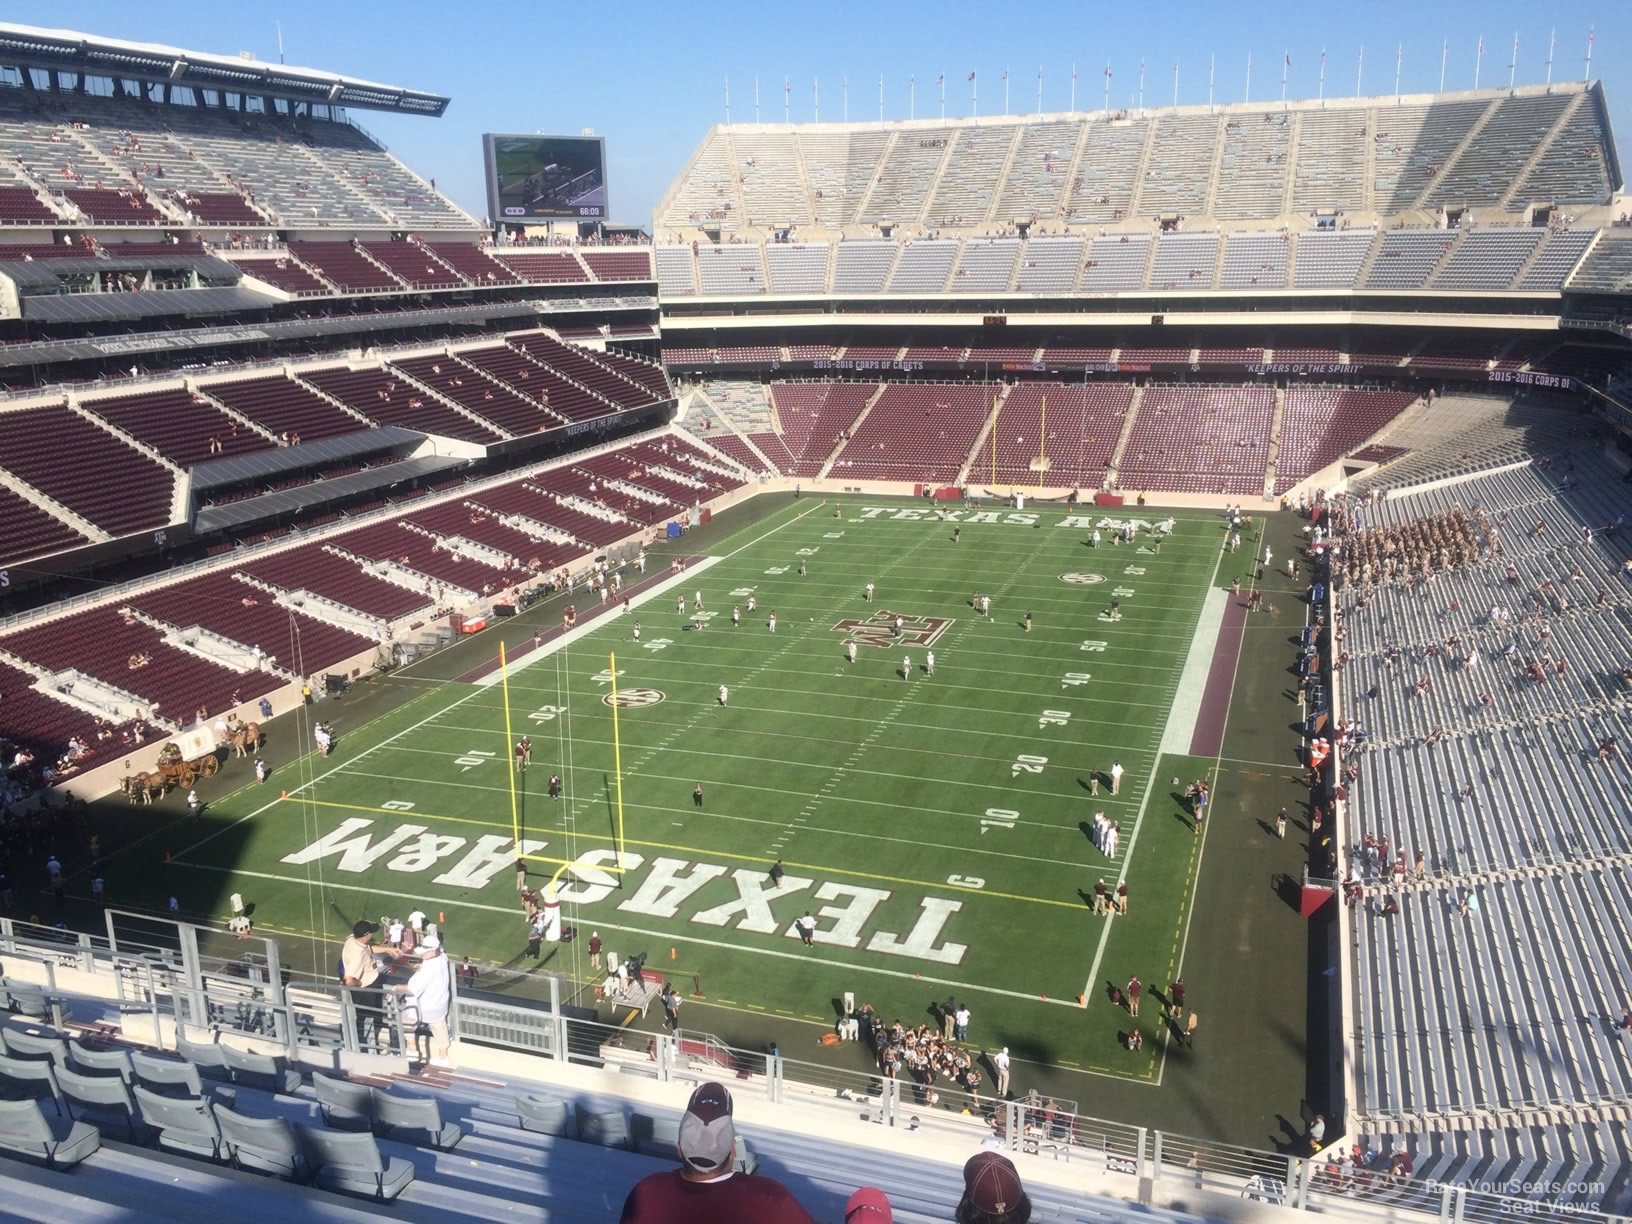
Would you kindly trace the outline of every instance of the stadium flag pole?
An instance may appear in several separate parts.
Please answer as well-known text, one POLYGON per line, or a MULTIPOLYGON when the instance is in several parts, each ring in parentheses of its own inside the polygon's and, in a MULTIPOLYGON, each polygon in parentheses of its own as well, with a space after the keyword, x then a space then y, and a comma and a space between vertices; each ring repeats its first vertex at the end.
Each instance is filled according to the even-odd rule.
POLYGON ((1589 26, 1589 36, 1587 42, 1587 48, 1583 81, 1590 82, 1591 78, 1591 62, 1595 39, 1595 26, 1589 26))
POLYGON ((1326 50, 1323 46, 1320 59, 1318 82, 1318 90, 1317 99, 1324 109, 1324 80, 1326 64, 1326 50))
POLYGON ((1401 74, 1403 66, 1403 43, 1398 45, 1396 65, 1395 84, 1396 98, 1397 104, 1401 96, 1401 74))
POLYGON ((1043 98, 1044 70, 1040 64, 1038 72, 1037 107, 1037 114, 1043 114, 1043 98))
POLYGON ((784 84, 784 119, 785 123, 791 124, 791 80, 785 75, 784 84))
POLYGON ((1245 102, 1250 103, 1250 91, 1252 67, 1252 53, 1249 51, 1247 63, 1244 97, 1245 102))
POLYGON ((977 71, 971 71, 969 75, 969 82, 971 86, 971 107, 970 116, 978 119, 978 90, 977 71))
POLYGON ((848 82, 847 75, 841 75, 841 121, 848 124, 848 82))
POLYGON ((731 122, 730 92, 729 79, 727 75, 724 80, 724 98, 725 122, 728 126, 731 122))
POLYGON ((878 90, 879 98, 879 119, 882 127, 885 122, 885 99, 884 78, 882 73, 879 78, 879 86, 878 90))
POLYGON ((945 75, 943 71, 938 78, 939 102, 939 116, 941 120, 945 120, 945 75))
POLYGON ((1473 88, 1478 90, 1482 64, 1482 57, 1485 49, 1483 39, 1481 34, 1478 41, 1476 53, 1476 61, 1473 88))
POLYGON ((1105 95, 1104 110, 1108 115, 1110 111, 1110 93, 1113 73, 1111 65, 1108 60, 1104 71, 1105 87, 1104 93, 1105 95))
POLYGON ((1069 109, 1070 113, 1075 113, 1076 109, 1076 93, 1078 74, 1076 65, 1073 61, 1071 72, 1070 101, 1069 109))
POLYGON ((1039 447, 1039 453, 1037 487, 1041 488, 1044 483, 1043 474, 1045 469, 1046 453, 1046 394, 1041 397, 1040 412, 1039 447))
POLYGON ((1010 102, 1010 75, 1009 71, 1006 67, 1002 74, 1004 98, 1004 115, 1006 118, 1009 114, 1010 102))
POLYGON ((1511 91, 1514 87, 1516 75, 1516 65, 1519 48, 1519 34, 1516 30, 1515 34, 1510 62, 1509 90, 1511 91))
POLYGON ((1556 26, 1550 33, 1549 53, 1546 63, 1546 82, 1549 92, 1552 82, 1554 55, 1556 48, 1556 26))
POLYGON ((1361 43, 1357 60, 1356 97, 1361 96, 1362 90, 1363 64, 1364 58, 1364 47, 1361 43))
POLYGON ((760 89, 760 81, 757 75, 754 78, 754 113, 756 126, 761 124, 760 89))
POLYGON ((1289 50, 1283 53, 1283 65, 1281 83, 1281 102, 1284 110, 1286 102, 1288 78, 1290 63, 1290 57, 1289 50))
POLYGON ((1445 78, 1448 59, 1448 39, 1444 39, 1442 47, 1442 62, 1439 83, 1439 92, 1443 93, 1445 88, 1445 78))
POLYGON ((610 700, 611 705, 614 755, 614 776, 616 791, 616 853, 621 867, 625 844, 624 831, 624 813, 621 762, 621 744, 618 713, 619 705, 617 694, 617 674, 615 652, 609 652, 610 700))
POLYGON ((1208 92, 1208 104, 1209 112, 1214 108, 1214 96, 1216 61, 1215 54, 1210 52, 1209 59, 1208 92))
POLYGON ((500 671, 505 724, 506 754, 509 765, 509 786, 512 815, 513 838, 519 856, 521 844, 519 821, 519 808, 517 798, 515 757, 508 681, 507 653, 502 639, 499 648, 500 671))
POLYGON ((1176 108, 1179 104, 1179 74, 1180 66, 1178 61, 1175 60, 1173 72, 1173 106, 1176 108))
POLYGON ((819 83, 819 76, 813 79, 813 122, 820 123, 819 83))

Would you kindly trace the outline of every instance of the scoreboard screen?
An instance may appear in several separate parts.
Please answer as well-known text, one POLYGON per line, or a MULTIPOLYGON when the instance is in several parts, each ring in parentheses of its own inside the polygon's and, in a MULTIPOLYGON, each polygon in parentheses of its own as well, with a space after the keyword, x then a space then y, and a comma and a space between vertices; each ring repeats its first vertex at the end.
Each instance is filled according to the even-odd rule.
POLYGON ((482 138, 487 179, 489 216, 497 223, 539 220, 605 220, 608 216, 604 139, 597 137, 487 134, 482 138))

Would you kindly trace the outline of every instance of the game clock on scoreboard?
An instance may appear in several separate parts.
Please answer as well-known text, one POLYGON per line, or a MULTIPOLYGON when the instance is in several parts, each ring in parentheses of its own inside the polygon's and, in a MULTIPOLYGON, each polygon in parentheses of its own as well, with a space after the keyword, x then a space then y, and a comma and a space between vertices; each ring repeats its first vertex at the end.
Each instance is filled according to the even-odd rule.
POLYGON ((1007 321, 1007 317, 1003 315, 988 315, 983 317, 982 325, 988 327, 1006 326, 1007 321))

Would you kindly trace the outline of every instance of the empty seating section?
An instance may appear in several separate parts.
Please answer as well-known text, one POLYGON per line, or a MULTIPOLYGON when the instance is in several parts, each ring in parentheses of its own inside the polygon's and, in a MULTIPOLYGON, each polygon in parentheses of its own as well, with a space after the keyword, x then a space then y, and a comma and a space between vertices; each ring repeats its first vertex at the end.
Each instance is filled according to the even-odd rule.
POLYGON ((80 401, 80 408, 101 417, 183 467, 218 457, 235 455, 272 447, 273 441, 229 415, 207 399, 183 388, 141 394, 80 401))
POLYGON ((955 480, 986 420, 998 388, 989 385, 945 384, 888 384, 842 448, 830 469, 834 477, 921 481, 927 483, 949 483, 955 480))
POLYGON ((650 388, 644 381, 630 377, 621 371, 640 369, 649 380, 651 367, 622 356, 609 357, 569 345, 543 333, 520 333, 511 337, 512 343, 537 362, 541 362, 599 395, 616 408, 636 407, 667 396, 650 388))
POLYGON ((116 189, 98 188, 67 188, 62 193, 87 221, 100 225, 148 225, 163 223, 166 219, 139 188, 133 184, 116 189))
POLYGON ((1509 207, 1520 208, 1532 202, 1550 202, 1560 205, 1590 205, 1605 201, 1611 191, 1605 134, 1591 97, 1578 96, 1574 109, 1548 149, 1512 191, 1509 207))
POLYGON ((509 268, 489 255, 484 249, 468 242, 423 242, 423 246, 466 281, 479 285, 513 283, 521 279, 509 268))
POLYGON ((1153 289, 1207 290, 1212 288, 1219 251, 1219 236, 1215 233, 1179 233, 1165 233, 1158 239, 1148 285, 1153 289))
POLYGON ((1083 261, 1084 241, 1078 237, 1038 237, 1027 241, 1021 258, 1016 287, 1020 292, 1069 292, 1074 286, 1083 261))
POLYGON ((1281 213, 1287 173, 1291 120, 1289 113, 1272 113, 1226 119, 1220 163, 1219 194, 1213 205, 1213 215, 1227 219, 1258 219, 1276 216, 1281 213))
POLYGON ((689 246, 659 246, 655 248, 656 262, 656 272, 660 293, 665 296, 683 296, 697 293, 696 279, 693 264, 693 252, 689 246))
POLYGON ((1569 288, 1579 290, 1614 291, 1622 289, 1632 280, 1632 233, 1620 228, 1604 230, 1568 283, 1569 288))
POLYGON ((210 384, 200 390, 280 437, 285 433, 304 441, 364 430, 368 426, 293 380, 279 376, 210 384))
POLYGON ((1146 388, 1119 464, 1119 483, 1122 487, 1240 495, 1263 493, 1269 429, 1275 406, 1274 389, 1260 386, 1234 387, 1153 386, 1146 388))
POLYGON ((544 371, 538 371, 536 394, 526 382, 520 384, 528 389, 521 394, 493 378, 486 377, 474 366, 447 354, 396 359, 390 367, 513 436, 535 433, 564 423, 562 416, 545 407, 544 371))
POLYGON ((291 255, 298 259, 312 271, 344 292, 361 293, 393 292, 404 288, 402 283, 361 252, 360 244, 336 241, 290 241, 288 248, 291 255))
POLYGON ((1518 289, 1555 290, 1562 286, 1591 244, 1596 234, 1595 230, 1564 230, 1550 233, 1527 271, 1523 273, 1518 285, 1518 289))
POLYGON ((809 198, 803 186, 795 142, 781 135, 744 132, 731 135, 736 157, 736 174, 743 201, 747 224, 761 226, 790 226, 807 224, 812 220, 809 198))
POLYGON ((380 423, 419 430, 429 433, 485 443, 499 441, 504 436, 496 427, 461 413, 433 394, 406 382, 387 369, 370 367, 358 370, 335 368, 300 373, 300 380, 380 423))
MULTIPOLYGON (((653 399, 662 400, 673 398, 674 392, 662 367, 649 359, 630 355, 612 347, 598 352, 585 349, 585 353, 594 352, 594 361, 644 388, 653 399)), ((628 396, 620 392, 621 402, 630 402, 628 396)))
POLYGON ((1410 391, 1369 391, 1334 388, 1291 386, 1286 392, 1276 467, 1276 495, 1363 446, 1367 440, 1390 424, 1418 398, 1410 391))
POLYGON ((812 211, 817 222, 829 225, 844 225, 856 222, 867 189, 892 140, 891 134, 874 131, 829 134, 818 131, 798 134, 797 138, 813 196, 812 211))
POLYGON ((1228 235, 1219 283, 1222 290, 1282 288, 1286 285, 1289 237, 1277 232, 1228 235))
POLYGON ((883 292, 885 280, 895 262, 898 248, 893 241, 845 241, 836 247, 833 291, 838 294, 874 294, 883 292))
POLYGON ((983 444, 971 467, 969 481, 975 485, 993 479, 1000 485, 1101 486, 1130 408, 1134 388, 1126 384, 1097 383, 1087 384, 1024 383, 1014 386, 1002 403, 994 425, 996 474, 992 476, 992 440, 983 444))
MULTIPOLYGON (((657 226, 679 227, 704 221, 739 221, 735 188, 736 178, 727 136, 718 128, 709 134, 682 176, 671 189, 657 226)), ((659 281, 664 280, 661 255, 658 263, 659 281)))
POLYGON ((168 193, 173 203, 189 217, 204 226, 224 226, 236 228, 249 228, 266 226, 269 222, 241 196, 233 192, 218 192, 182 191, 171 189, 168 193))
POLYGON ((706 295, 765 293, 766 280, 760 246, 756 244, 732 243, 704 247, 697 254, 700 294, 706 295))
POLYGON ((347 533, 329 543, 370 561, 389 561, 430 580, 424 589, 427 594, 435 594, 434 582, 479 593, 484 586, 496 591, 509 584, 513 577, 503 570, 479 560, 446 551, 435 539, 407 526, 414 521, 411 510, 400 520, 375 524, 347 533))
POLYGON ((1291 213, 1306 214, 1319 210, 1364 211, 1369 200, 1365 172, 1369 111, 1352 109, 1303 111, 1297 115, 1299 155, 1293 172, 1291 213))
POLYGON ((1376 167, 1376 203, 1379 211, 1396 212, 1413 207, 1427 189, 1434 186, 1454 152, 1493 103, 1487 100, 1432 103, 1428 106, 1395 108, 1374 114, 1374 160, 1376 167))
MULTIPOLYGON (((425 596, 367 574, 352 560, 326 551, 319 546, 308 545, 294 550, 263 558, 251 559, 238 567, 241 572, 286 591, 305 590, 372 617, 390 621, 422 610, 430 603, 425 596)), ((246 586, 246 593, 254 594, 254 589, 246 586)), ((269 651, 275 648, 262 642, 269 651)))
POLYGON ((1211 167, 1214 162, 1221 120, 1212 115, 1170 114, 1158 117, 1133 208, 1137 214, 1147 217, 1168 214, 1191 217, 1203 214, 1207 209, 1210 175, 1198 172, 1198 167, 1211 167))
MULTIPOLYGON (((65 755, 69 739, 76 738, 93 752, 85 764, 91 767, 105 763, 100 757, 108 751, 124 751, 121 746, 98 745, 96 717, 50 695, 49 690, 41 692, 30 687, 36 682, 33 674, 0 662, 0 736, 20 747, 30 749, 40 762, 54 763, 65 755)), ((0 639, 0 650, 11 650, 5 639, 0 639)), ((103 720, 122 725, 124 719, 103 720)))
POLYGON ((1435 289, 1502 290, 1511 287, 1520 269, 1538 245, 1545 231, 1534 228, 1489 227, 1471 230, 1463 234, 1432 284, 1435 289))
POLYGON ((969 239, 964 244, 961 258, 955 271, 950 287, 952 292, 1005 292, 1009 287, 1022 244, 1019 239, 969 239))
POLYGON ((54 225, 60 222, 59 216, 44 204, 33 190, 25 186, 0 186, 0 224, 33 225, 54 225))
POLYGON ((1422 288, 1456 239, 1456 233, 1438 229, 1402 229, 1384 232, 1365 282, 1365 288, 1398 289, 1422 288))
POLYGON ((1017 131, 1011 124, 995 127, 962 128, 956 135, 937 185, 924 210, 925 222, 932 226, 975 224, 986 219, 993 206, 1017 131))
POLYGON ((931 188, 936 180, 958 130, 950 128, 921 128, 897 133, 884 156, 870 193, 860 203, 854 220, 865 225, 879 222, 917 220, 923 212, 931 188))
POLYGON ((1076 173, 1070 186, 1064 215, 1067 221, 1079 223, 1102 223, 1122 220, 1132 215, 1137 172, 1151 134, 1151 121, 1144 119, 1090 122, 1076 173))
POLYGON ((765 250, 770 290, 778 294, 801 293, 818 294, 826 291, 830 246, 824 243, 799 244, 774 243, 767 246, 765 250))
MULTIPOLYGON (((63 617, 0 638, 0 648, 52 673, 74 670, 134 696, 161 720, 184 726, 192 723, 195 710, 202 707, 214 713, 229 707, 234 697, 247 702, 287 682, 269 671, 239 672, 165 643, 161 631, 138 620, 127 621, 111 606, 63 617), (148 662, 133 670, 129 663, 139 656, 148 662)), ((279 643, 265 645, 270 653, 279 653, 279 643)))
POLYGON ((1497 102, 1475 140, 1436 175, 1422 202, 1426 205, 1464 205, 1488 208, 1499 204, 1513 186, 1515 177, 1539 146, 1572 99, 1566 96, 1552 93, 1536 96, 1516 97, 1497 102))
POLYGON ((158 590, 132 596, 128 602, 139 611, 182 630, 197 626, 249 648, 259 647, 283 668, 298 675, 309 675, 319 668, 368 650, 375 644, 370 639, 276 604, 269 594, 233 578, 229 573, 218 572, 158 590))
POLYGON ((956 239, 910 241, 903 246, 890 276, 886 291, 892 293, 938 293, 944 290, 960 245, 956 239))
POLYGON ((571 252, 528 251, 514 250, 501 252, 496 259, 523 281, 542 283, 587 282, 591 279, 589 273, 571 252))
POLYGON ((1137 290, 1143 286, 1151 251, 1152 239, 1146 234, 1125 234, 1095 238, 1090 245, 1085 263, 1080 289, 1086 292, 1105 292, 1137 290))
POLYGON ((229 259, 246 275, 253 277, 298 296, 330 295, 332 288, 299 263, 286 257, 246 258, 234 256, 229 259))
POLYGON ((360 248, 372 260, 382 265, 395 277, 414 289, 439 289, 463 287, 466 282, 462 277, 419 243, 409 241, 387 242, 371 241, 360 248))
POLYGON ((83 545, 89 541, 81 533, 8 488, 0 486, 0 567, 20 561, 83 545))
POLYGON ((577 367, 558 358, 546 364, 547 349, 556 343, 544 335, 528 335, 515 341, 516 347, 505 346, 467 350, 459 355, 472 364, 501 378, 520 394, 544 404, 552 416, 566 421, 587 420, 616 411, 619 405, 609 400, 603 388, 586 384, 577 367))
POLYGON ((787 463, 778 461, 785 475, 809 477, 815 475, 832 452, 842 433, 847 432, 878 388, 872 383, 773 383, 771 390, 771 399, 778 424, 777 432, 788 453, 787 463))
POLYGON ((653 279, 652 265, 647 250, 618 251, 614 250, 584 250, 580 253, 582 259, 596 279, 602 281, 649 281, 653 279))
POLYGON ((1003 223, 1022 219, 1038 221, 1053 220, 1061 215, 1068 185, 1067 176, 1085 125, 1080 121, 1050 121, 1024 125, 1010 165, 1009 173, 1004 177, 994 219, 1003 223))
POLYGON ((1295 287, 1311 289, 1353 288, 1376 234, 1368 229, 1347 231, 1308 231, 1298 235, 1296 241, 1295 287))
POLYGON ((0 414, 0 467, 115 536, 170 523, 174 479, 172 471, 65 407, 43 407, 0 414))

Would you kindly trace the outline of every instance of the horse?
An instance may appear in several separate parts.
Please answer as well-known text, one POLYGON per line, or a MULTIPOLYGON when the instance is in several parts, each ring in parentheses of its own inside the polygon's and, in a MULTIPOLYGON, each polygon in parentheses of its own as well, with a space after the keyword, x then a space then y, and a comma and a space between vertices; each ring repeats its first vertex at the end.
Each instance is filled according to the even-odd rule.
POLYGON ((139 799, 144 805, 151 804, 156 793, 158 797, 162 798, 167 788, 166 782, 159 776, 145 771, 122 779, 122 788, 130 803, 135 804, 139 799))
POLYGON ((262 741, 258 722, 248 721, 239 725, 230 735, 230 741, 237 757, 246 757, 257 752, 262 741))

